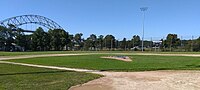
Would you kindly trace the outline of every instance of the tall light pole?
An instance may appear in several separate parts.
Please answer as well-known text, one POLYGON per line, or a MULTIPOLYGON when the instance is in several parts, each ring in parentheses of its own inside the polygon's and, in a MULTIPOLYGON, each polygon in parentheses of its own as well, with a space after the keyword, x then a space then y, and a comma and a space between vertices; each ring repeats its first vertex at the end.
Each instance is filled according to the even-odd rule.
POLYGON ((142 37, 142 53, 144 50, 144 27, 145 15, 145 11, 147 11, 148 7, 143 7, 139 9, 143 12, 143 24, 142 37))

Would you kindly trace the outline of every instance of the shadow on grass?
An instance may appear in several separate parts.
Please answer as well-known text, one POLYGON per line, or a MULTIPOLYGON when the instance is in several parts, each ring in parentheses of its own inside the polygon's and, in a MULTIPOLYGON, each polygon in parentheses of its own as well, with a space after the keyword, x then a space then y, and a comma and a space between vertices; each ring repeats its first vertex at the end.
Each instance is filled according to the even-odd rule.
POLYGON ((166 70, 199 70, 200 69, 200 65, 198 66, 196 66, 196 68, 180 67, 174 68, 142 68, 128 69, 103 69, 99 70, 103 72, 104 71, 113 71, 126 72, 132 72, 145 71, 153 71, 166 70))
POLYGON ((139 68, 135 69, 103 69, 99 71, 117 71, 124 72, 125 70, 125 72, 138 71, 150 71, 163 70, 169 70, 169 68, 139 68))
POLYGON ((194 67, 200 68, 200 65, 198 65, 194 67))
POLYGON ((200 68, 200 65, 190 64, 192 65, 186 65, 186 67, 195 68, 200 68))
POLYGON ((33 74, 45 74, 49 73, 47 74, 54 73, 59 73, 68 72, 72 72, 74 71, 69 71, 63 70, 61 71, 50 71, 36 72, 30 72, 16 73, 4 73, 0 74, 0 76, 4 76, 13 75, 20 75, 33 74))

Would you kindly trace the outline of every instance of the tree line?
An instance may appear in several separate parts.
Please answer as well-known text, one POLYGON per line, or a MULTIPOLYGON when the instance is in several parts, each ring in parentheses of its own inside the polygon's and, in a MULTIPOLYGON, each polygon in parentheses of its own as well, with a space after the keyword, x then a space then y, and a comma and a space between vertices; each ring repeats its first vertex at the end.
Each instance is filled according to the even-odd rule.
MULTIPOLYGON (((13 31, 11 28, 7 28, 0 26, 0 50, 5 51, 51 51, 71 50, 69 51, 79 50, 86 51, 91 50, 95 51, 106 50, 118 50, 127 51, 132 50, 137 51, 141 50, 141 40, 139 35, 135 35, 131 38, 133 39, 128 40, 124 37, 123 40, 118 40, 112 35, 105 35, 107 36, 100 35, 98 36, 94 34, 91 34, 88 38, 84 39, 82 33, 78 33, 74 35, 69 34, 69 33, 64 30, 60 29, 48 30, 50 31, 46 32, 40 27, 36 29, 33 33, 28 35, 23 33, 23 29, 19 28, 13 31)), ((180 38, 178 38, 177 34, 168 34, 166 38, 167 39, 161 39, 160 42, 156 42, 145 40, 144 43, 144 49, 147 51, 152 51, 157 48, 160 51, 200 51, 200 38, 192 40, 180 40, 180 38)))

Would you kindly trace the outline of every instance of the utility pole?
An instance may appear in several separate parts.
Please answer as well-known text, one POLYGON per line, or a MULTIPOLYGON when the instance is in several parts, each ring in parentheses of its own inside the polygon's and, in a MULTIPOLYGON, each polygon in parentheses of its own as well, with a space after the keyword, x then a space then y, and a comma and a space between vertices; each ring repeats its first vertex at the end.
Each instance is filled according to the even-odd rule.
POLYGON ((194 37, 192 35, 192 39, 191 48, 192 53, 193 51, 193 43, 194 43, 193 39, 194 37))
POLYGON ((107 51, 107 47, 106 44, 107 46, 106 41, 106 37, 105 39, 105 48, 107 51))
POLYGON ((133 41, 133 49, 134 47, 134 39, 133 41))
POLYGON ((183 38, 182 35, 180 40, 181 42, 181 51, 183 51, 183 45, 182 38, 183 38))
POLYGON ((143 24, 142 37, 142 53, 144 50, 144 27, 145 15, 145 11, 147 11, 148 7, 143 7, 139 9, 143 12, 143 24))
POLYGON ((151 52, 152 51, 153 41, 152 42, 152 38, 151 36, 150 47, 151 52))
POLYGON ((165 50, 165 45, 164 47, 165 42, 164 38, 166 37, 163 37, 162 46, 164 52, 165 50))
POLYGON ((113 39, 111 39, 111 50, 112 52, 113 43, 113 39))
POLYGON ((172 50, 172 38, 171 36, 170 47, 170 53, 172 50))

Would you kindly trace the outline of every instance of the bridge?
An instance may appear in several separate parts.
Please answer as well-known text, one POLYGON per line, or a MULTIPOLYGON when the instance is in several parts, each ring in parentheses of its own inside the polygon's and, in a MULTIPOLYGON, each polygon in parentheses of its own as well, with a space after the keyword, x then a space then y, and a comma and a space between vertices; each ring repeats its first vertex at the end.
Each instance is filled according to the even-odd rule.
MULTIPOLYGON (((13 17, 0 21, 0 25, 7 28, 17 28, 22 25, 29 24, 35 24, 43 26, 49 29, 63 29, 61 26, 52 20, 46 17, 38 15, 20 15, 22 16, 17 16, 13 17)), ((23 30, 23 32, 33 32, 35 31, 27 30, 23 30)), ((16 29, 13 29, 14 32, 16 29)))

